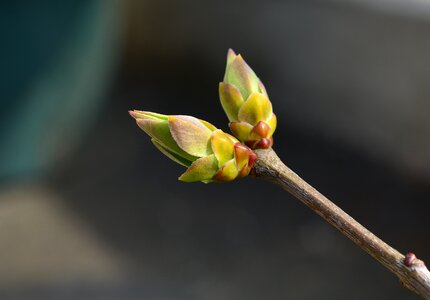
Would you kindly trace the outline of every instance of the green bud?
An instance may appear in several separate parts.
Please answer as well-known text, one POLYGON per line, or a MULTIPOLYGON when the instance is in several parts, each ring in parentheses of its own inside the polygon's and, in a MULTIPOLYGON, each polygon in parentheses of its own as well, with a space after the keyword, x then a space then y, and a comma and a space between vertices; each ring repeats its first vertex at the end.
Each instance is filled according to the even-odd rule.
POLYGON ((233 50, 229 49, 227 56, 227 64, 223 82, 219 83, 219 93, 222 106, 230 121, 229 126, 233 135, 253 149, 261 148, 265 149, 272 146, 273 140, 272 136, 276 128, 277 121, 272 109, 272 105, 263 84, 249 66, 245 62, 240 54, 236 55, 233 50))
POLYGON ((206 183, 214 181, 231 181, 238 177, 242 177, 248 175, 257 159, 256 154, 250 149, 242 144, 235 138, 219 129, 207 122, 191 116, 177 115, 165 115, 149 112, 133 110, 129 112, 132 117, 136 119, 138 126, 151 137, 153 143, 161 152, 174 161, 188 168, 179 178, 180 181, 191 182, 201 181, 206 183))

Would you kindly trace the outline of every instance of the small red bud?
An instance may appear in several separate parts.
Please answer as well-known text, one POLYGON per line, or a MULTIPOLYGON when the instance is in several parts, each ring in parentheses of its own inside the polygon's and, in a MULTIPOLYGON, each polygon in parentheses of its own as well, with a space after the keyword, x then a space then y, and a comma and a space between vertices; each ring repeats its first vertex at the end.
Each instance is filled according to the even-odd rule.
POLYGON ((271 145, 271 143, 269 139, 265 138, 261 139, 255 146, 257 148, 266 149, 270 147, 271 145))
POLYGON ((404 260, 404 264, 408 267, 411 267, 413 263, 417 258, 416 258, 415 254, 410 252, 411 253, 407 253, 404 260))
POLYGON ((136 118, 136 116, 133 110, 128 110, 129 115, 133 117, 134 118, 136 118))

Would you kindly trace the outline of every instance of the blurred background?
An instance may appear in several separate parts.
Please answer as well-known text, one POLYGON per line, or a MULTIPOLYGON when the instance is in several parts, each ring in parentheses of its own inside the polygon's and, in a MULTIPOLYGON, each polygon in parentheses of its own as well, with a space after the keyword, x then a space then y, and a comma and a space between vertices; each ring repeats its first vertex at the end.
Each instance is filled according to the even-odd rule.
POLYGON ((430 264, 430 239, 428 217, 430 186, 430 3, 423 0, 326 0, 250 1, 63 0, 59 1, 2 1, 0 5, 1 59, 0 84, 0 298, 5 299, 154 299, 419 299, 401 287, 396 278, 302 204, 275 186, 249 178, 227 184, 187 184, 176 181, 183 169, 158 152, 126 112, 133 108, 172 114, 186 114, 200 116, 227 131, 227 120, 218 102, 217 86, 223 75, 228 47, 242 54, 265 84, 280 122, 275 137, 275 150, 291 168, 376 234, 403 253, 411 251, 430 264))

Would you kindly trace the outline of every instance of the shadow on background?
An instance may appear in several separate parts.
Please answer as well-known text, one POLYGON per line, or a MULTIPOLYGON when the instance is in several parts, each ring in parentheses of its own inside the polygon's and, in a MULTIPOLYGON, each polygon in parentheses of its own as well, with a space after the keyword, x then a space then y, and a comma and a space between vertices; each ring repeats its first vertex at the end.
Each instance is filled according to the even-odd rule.
MULTIPOLYGON (((121 5, 114 1, 88 1, 71 5, 82 14, 59 15, 60 7, 36 7, 40 13, 31 14, 28 7, 2 4, 4 15, 13 16, 23 11, 37 19, 34 24, 75 20, 67 42, 41 42, 31 34, 49 35, 34 29, 28 16, 22 19, 31 41, 26 51, 8 53, 10 59, 31 56, 35 48, 52 43, 71 55, 46 53, 51 63, 41 63, 44 71, 22 67, 16 72, 28 78, 25 85, 14 78, 16 90, 25 86, 26 93, 2 95, 1 126, 1 151, 0 230, 0 296, 10 299, 246 299, 418 299, 401 287, 397 279, 299 202, 275 186, 249 178, 226 184, 184 184, 176 180, 183 170, 157 152, 127 114, 128 109, 134 108, 173 114, 197 115, 227 130, 227 120, 218 104, 217 84, 223 75, 226 49, 231 47, 241 53, 264 81, 279 118, 279 127, 275 135, 275 150, 290 167, 372 231, 403 253, 413 251, 425 261, 430 261, 427 219, 429 186, 427 156, 422 154, 429 141, 421 138, 429 133, 429 124, 422 117, 429 91, 420 84, 430 78, 429 68, 417 67, 419 61, 425 66, 427 44, 421 37, 430 30, 427 16, 373 8, 357 3, 345 4, 329 1, 295 1, 254 4, 213 2, 129 1, 121 5), (408 81, 395 85, 413 72, 416 83, 408 81), (95 34, 83 43, 78 42, 88 32, 95 34), (19 121, 11 117, 21 112, 25 112, 19 121), (391 50, 395 44, 402 50, 391 50)), ((27 36, 10 36, 16 43, 27 36)))

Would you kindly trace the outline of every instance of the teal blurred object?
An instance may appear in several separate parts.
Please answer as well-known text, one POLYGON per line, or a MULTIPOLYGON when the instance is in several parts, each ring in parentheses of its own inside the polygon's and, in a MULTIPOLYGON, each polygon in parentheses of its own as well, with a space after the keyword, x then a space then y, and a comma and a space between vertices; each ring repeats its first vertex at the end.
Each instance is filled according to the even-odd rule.
POLYGON ((34 177, 47 170, 70 153, 94 117, 95 112, 104 104, 102 100, 118 57, 121 27, 120 26, 121 12, 120 1, 110 0, 79 1, 73 0, 53 1, 5 1, 0 3, 0 31, 3 38, 0 50, 1 67, 0 76, 0 181, 34 177))

